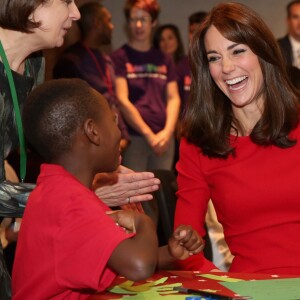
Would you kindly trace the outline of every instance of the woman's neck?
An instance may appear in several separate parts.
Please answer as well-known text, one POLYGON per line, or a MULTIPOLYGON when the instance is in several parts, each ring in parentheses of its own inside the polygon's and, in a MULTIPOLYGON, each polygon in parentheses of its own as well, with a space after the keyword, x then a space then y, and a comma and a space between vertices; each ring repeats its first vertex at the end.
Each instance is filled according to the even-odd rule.
MULTIPOLYGON (((235 117, 238 122, 238 129, 238 135, 241 136, 249 136, 257 123, 260 119, 262 115, 263 111, 263 105, 264 101, 261 96, 261 99, 260 99, 249 108, 245 109, 241 108, 237 108, 233 106, 233 113, 235 117)), ((231 132, 235 135, 236 133, 231 132)))
POLYGON ((7 59, 11 69, 16 72, 20 74, 24 74, 25 65, 25 61, 28 56, 33 52, 35 52, 27 48, 28 43, 28 34, 16 31, 8 30, 0 28, 0 40, 4 49, 7 59))

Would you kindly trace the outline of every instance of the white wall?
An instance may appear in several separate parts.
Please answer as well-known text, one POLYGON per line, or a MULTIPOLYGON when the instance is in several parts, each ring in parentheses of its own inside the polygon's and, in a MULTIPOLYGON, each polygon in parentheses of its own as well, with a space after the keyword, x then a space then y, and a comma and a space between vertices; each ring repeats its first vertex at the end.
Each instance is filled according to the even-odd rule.
MULTIPOLYGON (((216 4, 221 2, 225 2, 227 1, 207 0, 158 0, 161 7, 161 11, 159 19, 159 24, 170 23, 175 23, 180 29, 183 41, 186 45, 188 40, 187 32, 188 22, 188 16, 194 12, 201 10, 208 11, 216 4)), ((277 38, 283 36, 286 31, 286 25, 285 21, 286 17, 286 5, 291 0, 240 0, 239 2, 249 6, 258 12, 265 21, 277 38)), ((112 14, 115 27, 113 35, 113 49, 117 48, 126 42, 126 36, 124 32, 125 19, 123 13, 124 0, 102 0, 103 4, 107 7, 112 14)))

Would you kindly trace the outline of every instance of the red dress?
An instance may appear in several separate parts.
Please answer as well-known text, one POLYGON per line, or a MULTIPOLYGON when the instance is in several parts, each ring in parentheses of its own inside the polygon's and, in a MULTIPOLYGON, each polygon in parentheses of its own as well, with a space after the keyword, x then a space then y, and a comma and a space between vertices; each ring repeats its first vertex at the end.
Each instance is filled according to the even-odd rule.
MULTIPOLYGON (((180 159, 177 165, 178 175, 178 199, 175 218, 175 226, 182 224, 191 224, 200 234, 204 235, 203 227, 208 200, 211 198, 215 207, 218 219, 223 226, 226 241, 234 257, 230 272, 255 272, 275 274, 295 274, 300 275, 300 254, 299 250, 300 240, 300 127, 291 133, 291 137, 295 138, 299 141, 294 147, 283 149, 274 146, 264 147, 254 144, 249 137, 232 138, 232 142, 236 149, 236 157, 231 156, 227 159, 209 158, 201 153, 199 148, 182 140, 180 148, 180 159)), ((201 254, 179 263, 183 269, 208 271, 215 267, 204 259, 201 254)))

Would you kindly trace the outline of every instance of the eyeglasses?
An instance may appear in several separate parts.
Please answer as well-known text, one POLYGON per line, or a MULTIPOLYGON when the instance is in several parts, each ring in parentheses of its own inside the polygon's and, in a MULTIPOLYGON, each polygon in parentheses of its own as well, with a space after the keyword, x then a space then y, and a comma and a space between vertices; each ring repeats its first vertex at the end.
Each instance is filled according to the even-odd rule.
POLYGON ((144 16, 146 17, 136 18, 138 17, 130 18, 129 17, 129 22, 132 24, 137 24, 135 23, 139 22, 143 25, 144 25, 151 22, 152 21, 151 17, 150 17, 144 16))

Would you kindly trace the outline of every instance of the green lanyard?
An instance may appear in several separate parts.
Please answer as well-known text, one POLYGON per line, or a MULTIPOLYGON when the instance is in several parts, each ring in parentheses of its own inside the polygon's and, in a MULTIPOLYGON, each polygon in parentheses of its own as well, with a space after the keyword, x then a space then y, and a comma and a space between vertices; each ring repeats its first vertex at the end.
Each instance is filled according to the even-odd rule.
POLYGON ((23 183, 26 175, 26 164, 27 158, 26 154, 25 141, 20 111, 16 89, 14 81, 10 67, 3 47, 1 41, 0 42, 0 55, 2 59, 8 79, 14 108, 17 127, 20 147, 20 178, 23 183))

